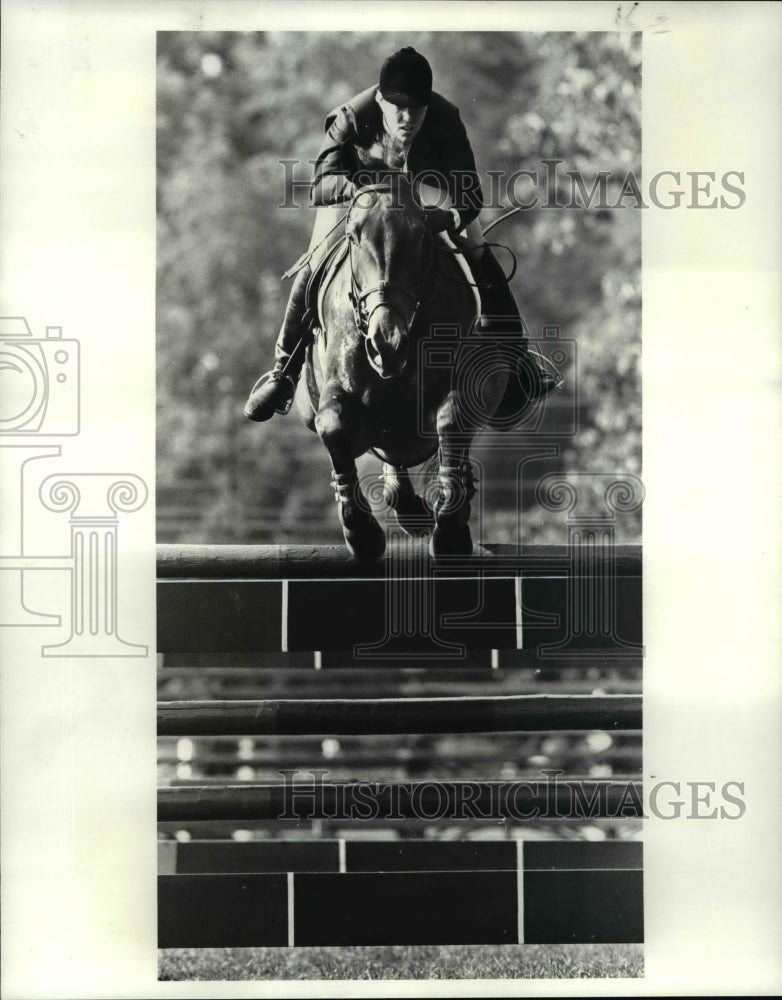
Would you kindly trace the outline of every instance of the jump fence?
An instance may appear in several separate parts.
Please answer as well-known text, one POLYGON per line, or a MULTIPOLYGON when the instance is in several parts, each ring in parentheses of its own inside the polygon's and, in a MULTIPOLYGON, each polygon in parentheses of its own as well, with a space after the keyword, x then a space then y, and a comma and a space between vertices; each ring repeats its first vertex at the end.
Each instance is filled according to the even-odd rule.
MULTIPOLYGON (((291 753, 290 776, 274 783, 212 779, 175 780, 158 790, 158 817, 163 833, 219 828, 242 838, 258 824, 277 839, 173 839, 159 842, 159 947, 622 942, 643 940, 642 844, 634 840, 535 839, 531 836, 466 840, 459 819, 479 820, 487 828, 517 829, 542 816, 564 831, 572 819, 637 820, 642 814, 642 786, 636 778, 542 775, 537 781, 328 781, 314 770, 307 781, 291 774, 302 763, 291 753), (371 825, 420 831, 421 820, 450 824, 460 839, 366 839, 371 825), (360 835, 318 840, 280 839, 305 823, 335 819, 360 828, 360 835)), ((308 661, 317 669, 328 656, 353 664, 357 679, 393 669, 443 667, 475 674, 476 654, 488 675, 502 652, 522 649, 541 662, 606 663, 641 655, 641 556, 636 546, 573 552, 557 546, 485 550, 482 556, 432 565, 422 548, 409 547, 372 567, 357 566, 341 548, 302 546, 166 546, 158 553, 158 651, 161 656, 190 654, 219 678, 219 656, 272 653, 278 674, 308 661)), ((158 732, 162 738, 370 737, 384 735, 587 733, 638 734, 643 723, 640 694, 623 691, 613 694, 521 694, 407 697, 185 698, 158 703, 158 732)))

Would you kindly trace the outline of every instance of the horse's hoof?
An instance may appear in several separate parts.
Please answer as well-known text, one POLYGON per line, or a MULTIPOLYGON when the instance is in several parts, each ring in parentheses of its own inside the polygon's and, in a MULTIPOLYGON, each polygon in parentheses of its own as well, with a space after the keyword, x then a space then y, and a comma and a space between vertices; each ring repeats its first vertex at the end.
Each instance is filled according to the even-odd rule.
POLYGON ((418 502, 413 509, 408 508, 403 511, 395 510, 398 524, 405 533, 413 537, 425 537, 431 534, 435 524, 435 518, 430 506, 419 497, 415 497, 418 502))
POLYGON ((468 556, 472 554, 473 550, 472 538, 469 525, 465 524, 458 526, 450 527, 446 529, 439 525, 435 526, 430 541, 430 553, 433 558, 448 556, 468 556))
POLYGON ((363 563, 372 563, 381 558, 386 548, 386 539, 385 534, 377 521, 373 517, 370 521, 366 521, 365 530, 358 531, 353 528, 343 528, 343 535, 347 547, 356 560, 363 563))
POLYGON ((427 538, 432 532, 434 524, 433 518, 427 522, 420 519, 415 519, 411 520, 401 517, 397 513, 397 519, 399 526, 406 535, 415 538, 427 538))

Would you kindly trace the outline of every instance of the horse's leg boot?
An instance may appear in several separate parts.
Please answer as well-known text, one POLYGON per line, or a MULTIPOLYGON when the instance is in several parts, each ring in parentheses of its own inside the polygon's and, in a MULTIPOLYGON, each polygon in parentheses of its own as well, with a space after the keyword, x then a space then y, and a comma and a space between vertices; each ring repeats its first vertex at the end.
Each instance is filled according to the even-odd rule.
POLYGON ((516 416, 520 419, 531 405, 562 386, 562 377, 547 370, 529 350, 529 341, 525 334, 522 320, 518 308, 503 271, 489 247, 485 246, 478 265, 473 265, 482 300, 482 313, 479 330, 499 336, 499 342, 506 350, 509 346, 517 358, 514 375, 494 416, 501 419, 516 416))
POLYGON ((399 525, 406 534, 413 536, 423 536, 431 533, 434 523, 433 511, 429 503, 416 494, 407 468, 384 463, 381 477, 383 484, 383 497, 388 506, 395 511, 399 525))
POLYGON ((253 387, 243 411, 249 419, 259 422, 268 420, 276 413, 287 414, 290 410, 305 357, 306 338, 308 331, 303 329, 303 319, 306 307, 306 290, 312 272, 308 265, 296 274, 275 348, 275 368, 260 377, 253 387))

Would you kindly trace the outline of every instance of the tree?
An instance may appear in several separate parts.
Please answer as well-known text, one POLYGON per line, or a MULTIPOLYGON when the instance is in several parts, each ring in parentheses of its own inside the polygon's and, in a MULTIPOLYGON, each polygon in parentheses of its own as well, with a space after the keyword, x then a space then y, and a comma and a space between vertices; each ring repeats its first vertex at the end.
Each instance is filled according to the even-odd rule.
MULTIPOLYGON (((281 210, 290 176, 280 161, 297 160, 297 177, 306 180, 321 137, 324 113, 374 81, 383 59, 396 48, 411 43, 431 60, 436 88, 459 105, 481 171, 545 171, 545 159, 561 158, 563 170, 579 170, 588 182, 600 169, 620 175, 640 167, 640 35, 613 33, 286 33, 171 32, 158 35, 158 467, 166 538, 274 540, 286 537, 338 539, 325 452, 294 417, 251 426, 241 415, 241 406, 258 372, 268 367, 287 292, 279 277, 306 246, 313 219, 310 210, 281 210)), ((640 468, 640 213, 627 209, 535 210, 518 214, 491 233, 512 248, 521 263, 513 288, 534 334, 552 323, 578 342, 580 367, 570 386, 577 387, 582 429, 564 454, 564 468, 638 472, 640 468)), ((514 536, 504 500, 498 500, 484 524, 484 538, 501 542, 514 536)), ((561 523, 533 517, 524 541, 561 538, 561 523)), ((515 457, 495 455, 488 479, 507 479, 515 457)), ((500 187, 501 203, 484 211, 486 224, 512 205, 512 193, 500 187)), ((629 525, 630 538, 640 529, 637 521, 629 525)))

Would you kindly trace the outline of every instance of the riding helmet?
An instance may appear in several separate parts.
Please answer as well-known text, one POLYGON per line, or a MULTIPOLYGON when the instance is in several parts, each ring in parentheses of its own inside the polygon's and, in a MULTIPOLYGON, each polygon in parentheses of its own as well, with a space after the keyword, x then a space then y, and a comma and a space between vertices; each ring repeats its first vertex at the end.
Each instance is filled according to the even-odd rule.
POLYGON ((426 58, 411 47, 404 47, 391 55, 384 62, 380 72, 379 89, 383 99, 398 106, 425 106, 430 103, 432 91, 432 70, 426 58))

